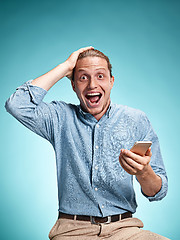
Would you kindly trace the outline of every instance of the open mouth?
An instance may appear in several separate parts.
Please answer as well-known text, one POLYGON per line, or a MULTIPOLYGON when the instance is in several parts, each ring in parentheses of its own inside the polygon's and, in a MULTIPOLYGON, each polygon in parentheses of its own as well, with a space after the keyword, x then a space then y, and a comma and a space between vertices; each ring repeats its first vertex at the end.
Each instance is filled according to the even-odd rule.
POLYGON ((100 93, 87 93, 89 94, 85 94, 87 95, 85 96, 88 101, 91 105, 97 105, 99 102, 102 96, 102 94, 100 93))

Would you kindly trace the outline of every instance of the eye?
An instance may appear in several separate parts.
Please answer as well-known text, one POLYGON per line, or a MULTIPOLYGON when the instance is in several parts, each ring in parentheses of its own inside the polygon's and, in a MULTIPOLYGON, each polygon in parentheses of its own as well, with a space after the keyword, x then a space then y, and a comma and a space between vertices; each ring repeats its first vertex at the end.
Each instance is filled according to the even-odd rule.
POLYGON ((81 77, 80 75, 80 80, 87 80, 87 76, 86 75, 82 75, 81 77))
POLYGON ((98 74, 98 78, 101 79, 103 79, 104 75, 103 77, 103 74, 98 74))

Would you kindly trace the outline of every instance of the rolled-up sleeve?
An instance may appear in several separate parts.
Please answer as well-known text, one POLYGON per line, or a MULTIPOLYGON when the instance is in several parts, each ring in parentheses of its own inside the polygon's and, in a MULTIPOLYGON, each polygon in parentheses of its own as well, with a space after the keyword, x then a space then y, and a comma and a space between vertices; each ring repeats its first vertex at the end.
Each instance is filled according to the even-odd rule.
POLYGON ((166 196, 168 188, 168 185, 167 176, 166 176, 162 174, 156 174, 161 177, 162 183, 162 185, 160 191, 156 194, 155 195, 150 197, 151 196, 147 196, 141 191, 144 196, 151 202, 152 201, 157 201, 162 199, 166 196))
POLYGON ((164 164, 160 148, 159 140, 157 135, 154 131, 150 122, 146 115, 143 113, 141 116, 141 121, 140 119, 141 125, 142 139, 140 140, 145 141, 152 141, 151 152, 152 150, 152 155, 151 159, 150 164, 154 172, 160 177, 161 177, 162 183, 162 185, 160 191, 153 196, 147 196, 141 191, 144 196, 150 201, 156 201, 160 200, 166 196, 168 189, 168 180, 167 175, 164 164))
POLYGON ((53 110, 51 104, 44 103, 43 100, 44 96, 46 95, 47 91, 39 87, 35 86, 31 84, 32 80, 29 80, 19 87, 16 90, 10 97, 6 102, 5 105, 6 110, 20 122, 28 128, 37 134, 50 141, 51 143, 52 139, 52 119, 51 115, 53 110))

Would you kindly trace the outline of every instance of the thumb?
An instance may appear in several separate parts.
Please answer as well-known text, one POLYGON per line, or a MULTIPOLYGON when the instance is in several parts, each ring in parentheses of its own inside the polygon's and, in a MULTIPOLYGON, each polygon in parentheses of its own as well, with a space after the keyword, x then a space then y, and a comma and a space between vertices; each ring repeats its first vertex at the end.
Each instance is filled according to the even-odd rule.
POLYGON ((145 154, 145 156, 147 156, 151 157, 152 156, 151 147, 149 148, 148 149, 145 154))

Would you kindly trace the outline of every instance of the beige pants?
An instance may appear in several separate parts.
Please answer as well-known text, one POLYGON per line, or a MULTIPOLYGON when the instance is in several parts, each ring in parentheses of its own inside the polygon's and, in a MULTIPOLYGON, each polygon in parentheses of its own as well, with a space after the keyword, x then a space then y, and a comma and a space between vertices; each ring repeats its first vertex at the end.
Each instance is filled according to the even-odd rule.
POLYGON ((135 218, 129 218, 116 222, 108 224, 102 224, 96 225, 86 221, 81 221, 65 219, 62 218, 57 220, 55 224, 51 230, 48 237, 52 240, 92 240, 96 239, 101 240, 105 239, 112 240, 166 240, 168 239, 152 232, 140 229, 143 227, 143 223, 139 219, 135 218))

